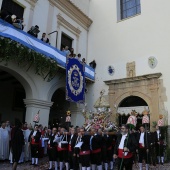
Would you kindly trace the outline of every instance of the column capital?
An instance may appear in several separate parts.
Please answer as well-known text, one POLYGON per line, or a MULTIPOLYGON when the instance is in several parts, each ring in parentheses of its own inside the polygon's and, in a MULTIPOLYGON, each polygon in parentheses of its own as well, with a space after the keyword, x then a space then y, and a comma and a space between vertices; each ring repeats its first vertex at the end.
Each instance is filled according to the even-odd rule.
POLYGON ((35 99, 24 99, 24 104, 25 102, 26 107, 33 107, 45 109, 50 109, 51 105, 52 107, 53 102, 49 101, 51 102, 48 101, 35 99))

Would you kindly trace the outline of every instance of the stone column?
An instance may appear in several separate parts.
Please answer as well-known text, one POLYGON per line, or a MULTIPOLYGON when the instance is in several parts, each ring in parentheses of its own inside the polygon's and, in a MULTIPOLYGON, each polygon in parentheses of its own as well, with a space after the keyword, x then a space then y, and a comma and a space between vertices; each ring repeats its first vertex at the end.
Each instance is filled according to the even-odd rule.
POLYGON ((111 121, 113 121, 117 124, 118 123, 117 120, 117 105, 119 104, 115 103, 115 99, 116 95, 115 92, 116 94, 115 90, 114 90, 112 85, 110 85, 109 88, 109 94, 108 92, 109 98, 109 103, 111 110, 112 114, 111 119, 111 121))
POLYGON ((30 9, 29 13, 29 17, 27 29, 29 30, 33 25, 32 26, 33 22, 34 10, 34 6, 31 6, 30 9))
POLYGON ((50 109, 51 105, 52 107, 53 102, 46 101, 42 100, 32 99, 24 99, 24 102, 26 106, 26 116, 25 121, 29 124, 31 123, 33 126, 34 124, 33 120, 36 113, 40 110, 40 115, 39 113, 40 119, 39 125, 40 124, 42 124, 44 126, 48 126, 49 117, 50 109))
POLYGON ((151 93, 151 100, 152 106, 152 110, 150 110, 150 127, 152 131, 152 122, 156 122, 155 121, 157 122, 159 118, 159 99, 158 90, 158 86, 157 84, 153 84, 155 85, 151 85, 149 88, 151 93))
POLYGON ((0 8, 2 5, 2 0, 0 0, 0 8))

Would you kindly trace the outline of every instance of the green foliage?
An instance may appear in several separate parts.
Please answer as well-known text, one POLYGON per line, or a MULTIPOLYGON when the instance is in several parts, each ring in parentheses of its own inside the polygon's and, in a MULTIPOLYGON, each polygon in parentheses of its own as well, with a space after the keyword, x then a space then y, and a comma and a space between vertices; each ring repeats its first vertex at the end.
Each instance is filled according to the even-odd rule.
POLYGON ((42 76, 44 80, 50 81, 51 80, 54 78, 57 72, 58 68, 57 62, 54 60, 42 54, 38 53, 19 43, 8 38, 0 37, 0 62, 5 62, 5 65, 8 65, 8 62, 13 62, 17 63, 18 66, 26 70, 27 71, 32 67, 34 67, 35 71, 35 74, 42 76))
POLYGON ((154 127, 155 128, 157 124, 157 122, 155 121, 153 122, 152 123, 152 127, 154 127))

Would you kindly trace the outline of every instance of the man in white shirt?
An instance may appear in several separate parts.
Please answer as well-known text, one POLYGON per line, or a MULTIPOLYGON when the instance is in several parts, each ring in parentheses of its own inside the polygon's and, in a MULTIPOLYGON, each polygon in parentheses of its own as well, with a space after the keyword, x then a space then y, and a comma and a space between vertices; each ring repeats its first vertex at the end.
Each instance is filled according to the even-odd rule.
POLYGON ((150 169, 149 168, 150 155, 149 155, 150 139, 150 133, 145 131, 145 130, 144 126, 141 126, 140 128, 140 132, 137 137, 138 142, 138 146, 139 160, 139 166, 140 170, 142 170, 142 165, 143 159, 145 160, 146 164, 146 170, 150 169))
POLYGON ((7 129, 6 128, 6 123, 4 122, 2 122, 0 130, 0 160, 4 160, 9 159, 9 133, 7 129))
POLYGON ((119 170, 123 170, 125 167, 125 170, 132 170, 133 160, 133 151, 134 153, 137 147, 137 142, 134 136, 134 135, 128 133, 128 126, 126 125, 122 125, 121 128, 121 133, 118 137, 115 145, 113 158, 116 159, 118 159, 118 168, 119 170))

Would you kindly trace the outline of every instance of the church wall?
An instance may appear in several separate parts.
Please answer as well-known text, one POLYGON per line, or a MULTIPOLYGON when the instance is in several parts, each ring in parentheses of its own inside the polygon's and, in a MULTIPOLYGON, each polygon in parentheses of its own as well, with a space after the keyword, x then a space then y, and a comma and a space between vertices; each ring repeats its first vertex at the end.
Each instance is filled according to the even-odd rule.
MULTIPOLYGON (((40 30, 38 37, 40 39, 43 32, 49 33, 53 31, 58 31, 57 47, 60 49, 61 41, 61 33, 63 32, 74 39, 73 44, 74 49, 76 54, 81 53, 83 58, 87 58, 87 39, 88 31, 77 21, 73 19, 75 17, 70 16, 59 9, 55 6, 55 1, 51 0, 40 0, 36 1, 24 0, 17 0, 15 1, 25 7, 24 14, 24 24, 26 24, 24 31, 26 32, 33 26, 38 25, 40 30), (68 25, 59 24, 58 14, 59 14, 63 17, 65 21, 67 21, 68 25), (69 24, 75 27, 70 29, 69 24)), ((27 84, 24 86, 26 93, 26 98, 24 102, 27 108, 26 111, 26 119, 27 123, 32 123, 33 118, 36 113, 40 110, 40 123, 47 125, 48 123, 49 111, 52 104, 50 96, 52 96, 51 92, 53 92, 52 88, 57 89, 62 83, 62 87, 65 87, 65 78, 59 74, 50 82, 45 81, 41 76, 35 75, 35 72, 33 68, 27 72, 23 69, 18 68, 16 65, 11 63, 6 67, 10 69, 10 73, 14 73, 14 74, 19 81, 21 81, 21 84, 27 84), (16 75, 19 74, 19 77, 16 75), (23 79, 23 82, 20 80, 23 79), (29 86, 29 88, 26 87, 29 86)), ((48 36, 50 40, 51 46, 56 46, 56 38, 57 32, 48 36)), ((84 5, 86 6, 84 9, 87 15, 89 2, 83 0, 83 3, 74 2, 79 4, 78 6, 82 9, 84 5)), ((75 109, 72 113, 76 115, 72 119, 76 118, 75 124, 79 123, 80 115, 77 116, 77 112, 75 109)), ((2 0, 0 0, 0 5, 2 4, 2 0)), ((1 63, 0 64, 0 70, 1 68, 1 63)))
MULTIPOLYGON (((136 65, 136 76, 153 73, 161 72, 163 76, 159 79, 163 79, 164 91, 166 90, 167 102, 165 98, 165 107, 170 111, 170 88, 169 90, 170 84, 169 73, 168 71, 170 59, 170 53, 169 49, 170 39, 167 35, 169 35, 170 25, 168 21, 168 16, 170 15, 170 11, 168 9, 170 2, 167 0, 165 0, 163 4, 160 0, 141 1, 141 14, 121 21, 118 20, 118 15, 119 11, 117 8, 117 0, 113 1, 109 0, 107 2, 100 0, 91 1, 90 9, 90 13, 89 17, 94 21, 89 32, 88 41, 88 61, 92 60, 92 56, 95 56, 96 61, 97 65, 96 70, 96 83, 91 86, 87 98, 88 102, 91 103, 89 107, 91 108, 93 103, 96 101, 99 96, 99 93, 96 89, 102 90, 103 88, 106 89, 106 95, 108 87, 103 81, 108 80, 124 78, 126 77, 126 63, 135 61, 136 65), (153 55, 158 61, 157 68, 151 69, 148 64, 148 58, 153 55), (115 69, 115 72, 113 76, 109 76, 107 69, 109 65, 113 65, 115 69), (91 93, 93 93, 94 97, 91 97, 91 93)), ((170 116, 169 118, 169 125, 170 123, 170 116)), ((161 113, 161 107, 160 110, 161 113)))

